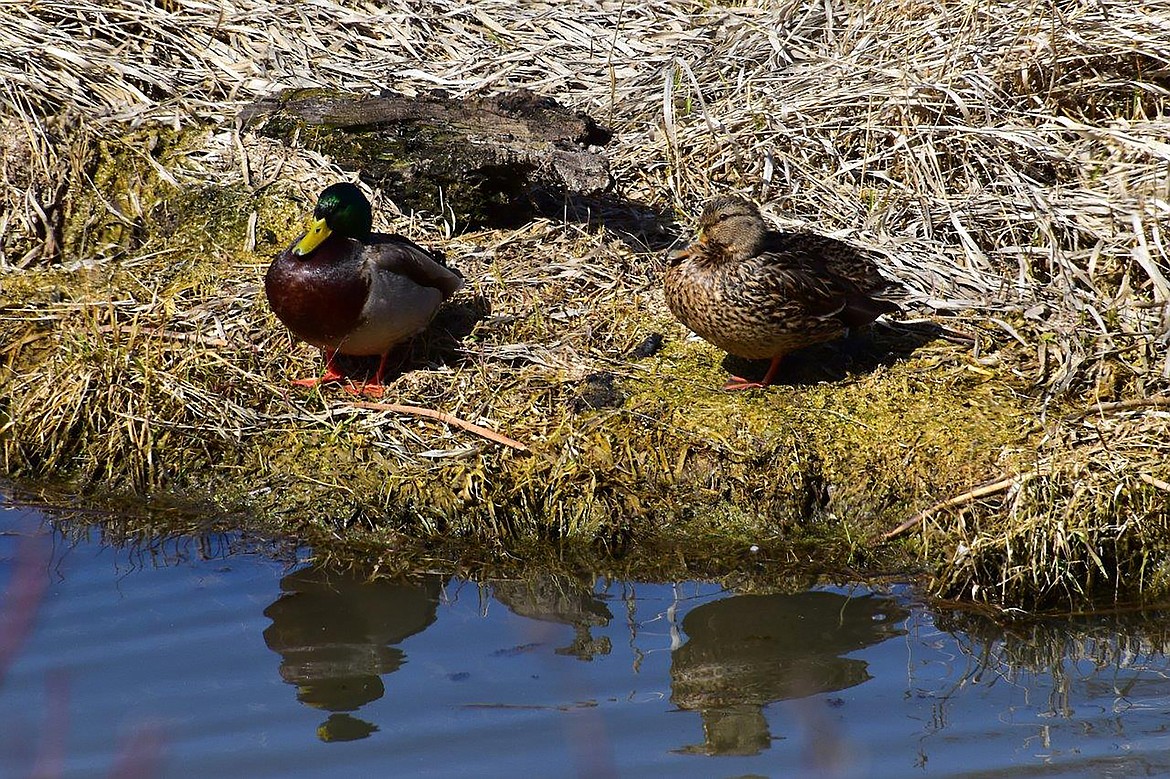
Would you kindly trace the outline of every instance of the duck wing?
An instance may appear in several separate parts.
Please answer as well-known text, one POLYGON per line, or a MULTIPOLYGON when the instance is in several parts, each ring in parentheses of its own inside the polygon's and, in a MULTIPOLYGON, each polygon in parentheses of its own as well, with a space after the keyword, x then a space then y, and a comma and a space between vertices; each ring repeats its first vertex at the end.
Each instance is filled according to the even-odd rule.
POLYGON ((464 285, 464 279, 458 272, 442 263, 430 252, 401 235, 373 234, 366 243, 363 254, 366 266, 371 272, 395 274, 406 278, 420 286, 438 289, 446 300, 464 285))
POLYGON ((870 252, 861 249, 839 240, 813 233, 770 231, 767 236, 763 251, 791 258, 818 275, 869 294, 897 293, 900 288, 898 283, 882 275, 870 252))
POLYGON ((900 285, 882 275, 873 261, 867 254, 841 241, 811 233, 789 233, 771 232, 768 236, 763 252, 756 257, 761 283, 771 288, 775 297, 801 306, 807 314, 820 319, 835 319, 847 327, 857 327, 871 322, 882 314, 899 311, 900 307, 888 297, 898 293, 900 285))

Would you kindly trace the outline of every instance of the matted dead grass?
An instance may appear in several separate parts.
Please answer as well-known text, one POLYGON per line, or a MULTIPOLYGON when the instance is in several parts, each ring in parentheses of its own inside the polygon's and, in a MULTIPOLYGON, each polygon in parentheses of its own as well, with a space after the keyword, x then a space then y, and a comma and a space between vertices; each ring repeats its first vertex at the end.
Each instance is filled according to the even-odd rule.
POLYGON ((795 533, 832 536, 829 553, 864 558, 869 539, 912 517, 941 592, 1022 604, 1164 589, 1170 468, 1163 456, 1170 388, 1170 270, 1163 233, 1169 194, 1170 3, 865 3, 513 2, 190 2, 186 0, 27 3, 2 0, 3 168, 1 235, 4 462, 19 476, 67 475, 101 491, 212 490, 223 509, 292 516, 315 538, 379 533, 578 536, 611 540, 666 525, 782 547, 795 533), (466 232, 442 215, 404 214, 377 198, 379 224, 441 249, 472 283, 430 333, 416 343, 392 398, 490 427, 530 446, 528 456, 431 420, 355 406, 342 396, 290 392, 287 377, 314 371, 316 355, 291 341, 266 310, 258 284, 269 256, 291 238, 323 183, 351 175, 316 155, 237 132, 233 119, 244 102, 282 87, 477 93, 525 86, 587 112, 616 131, 608 151, 617 186, 614 200, 514 231, 466 232), (726 190, 751 194, 779 224, 801 225, 879 249, 922 316, 945 316, 950 327, 978 335, 974 347, 937 342, 833 380, 729 399, 716 392, 720 356, 669 320, 658 289, 662 248, 685 237, 703 199, 726 190), (581 398, 609 373, 623 399, 597 411, 581 398), (667 335, 663 353, 637 361, 630 354, 653 331, 667 335))

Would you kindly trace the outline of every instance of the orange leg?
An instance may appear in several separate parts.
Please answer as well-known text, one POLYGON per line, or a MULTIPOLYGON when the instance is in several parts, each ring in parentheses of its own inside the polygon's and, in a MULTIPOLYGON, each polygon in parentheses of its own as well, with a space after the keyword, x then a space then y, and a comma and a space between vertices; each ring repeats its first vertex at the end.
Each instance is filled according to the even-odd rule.
POLYGON ((729 391, 759 388, 764 388, 770 385, 774 379, 783 356, 776 356, 772 360, 770 365, 765 375, 761 381, 757 382, 749 381, 741 377, 732 375, 722 389, 729 391))
POLYGON ((337 369, 334 363, 336 350, 326 349, 322 349, 326 362, 324 376, 293 380, 291 383, 296 386, 313 387, 328 383, 340 381, 345 378, 337 369))
POLYGON ((389 355, 389 351, 382 354, 379 364, 372 381, 364 382, 360 387, 351 385, 346 387, 345 391, 355 394, 377 397, 381 397, 385 391, 385 387, 382 381, 386 368, 389 355))

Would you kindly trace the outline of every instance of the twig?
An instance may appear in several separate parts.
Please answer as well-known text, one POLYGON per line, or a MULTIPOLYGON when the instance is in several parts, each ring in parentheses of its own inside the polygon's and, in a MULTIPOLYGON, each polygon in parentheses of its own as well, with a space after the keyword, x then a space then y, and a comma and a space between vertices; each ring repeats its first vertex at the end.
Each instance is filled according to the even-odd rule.
POLYGON ((1065 421, 1073 421, 1087 417, 1094 414, 1102 414, 1117 411, 1131 410, 1150 407, 1161 408, 1170 408, 1170 395, 1158 395, 1145 398, 1138 398, 1119 401, 1097 403, 1082 411, 1073 413, 1065 417, 1065 421))
POLYGON ((900 535, 933 514, 944 509, 967 504, 984 497, 1005 491, 1017 483, 1017 476, 1004 478, 981 486, 939 502, 919 512, 892 530, 882 536, 883 541, 889 540, 900 535))
POLYGON ((1139 473, 1138 476, 1140 480, 1162 491, 1170 492, 1170 484, 1147 473, 1139 473))
POLYGON ((132 335, 136 332, 181 342, 196 343, 204 346, 221 348, 230 345, 227 340, 215 337, 208 337, 195 334, 178 332, 154 327, 146 326, 135 329, 128 325, 101 325, 96 328, 101 334, 109 334, 132 335))
POLYGON ((519 451, 528 452, 530 447, 522 443, 497 432, 443 412, 427 408, 402 404, 361 401, 357 401, 347 404, 351 407, 387 411, 420 417, 431 418, 475 434, 492 441, 519 451))

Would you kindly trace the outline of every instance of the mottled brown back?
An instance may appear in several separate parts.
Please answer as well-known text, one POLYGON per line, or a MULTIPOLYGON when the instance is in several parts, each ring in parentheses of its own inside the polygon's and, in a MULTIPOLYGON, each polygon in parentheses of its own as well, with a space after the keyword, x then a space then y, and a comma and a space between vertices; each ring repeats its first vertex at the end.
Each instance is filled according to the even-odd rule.
POLYGON ((868 324, 881 314, 899 311, 898 305, 886 297, 898 289, 896 284, 882 276, 869 255, 843 242, 817 234, 767 231, 757 209, 744 201, 730 198, 717 202, 731 216, 723 221, 710 205, 704 212, 705 230, 703 238, 675 257, 664 279, 666 299, 673 314, 701 337, 734 355, 755 359, 776 357, 794 349, 842 336, 846 328, 868 324), (729 225, 720 233, 720 224, 729 225))

